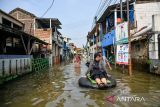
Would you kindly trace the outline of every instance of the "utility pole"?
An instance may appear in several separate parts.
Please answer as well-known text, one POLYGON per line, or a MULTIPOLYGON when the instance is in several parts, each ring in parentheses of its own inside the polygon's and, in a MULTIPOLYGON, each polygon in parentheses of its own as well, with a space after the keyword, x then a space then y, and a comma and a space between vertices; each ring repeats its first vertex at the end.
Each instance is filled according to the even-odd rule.
POLYGON ((122 23, 123 21, 123 9, 122 0, 120 0, 120 8, 121 18, 122 23))
POLYGON ((127 13, 128 27, 128 49, 129 47, 128 55, 129 59, 128 60, 129 70, 129 74, 131 77, 132 73, 132 66, 131 53, 131 41, 130 28, 130 24, 129 11, 129 0, 126 0, 127 4, 127 13))
MULTIPOLYGON (((114 20, 115 20, 114 25, 116 30, 117 25, 117 9, 114 10, 114 20)), ((116 68, 116 58, 118 57, 116 56, 116 37, 114 39, 115 68, 116 68)), ((115 31, 117 31, 115 30, 115 31)))

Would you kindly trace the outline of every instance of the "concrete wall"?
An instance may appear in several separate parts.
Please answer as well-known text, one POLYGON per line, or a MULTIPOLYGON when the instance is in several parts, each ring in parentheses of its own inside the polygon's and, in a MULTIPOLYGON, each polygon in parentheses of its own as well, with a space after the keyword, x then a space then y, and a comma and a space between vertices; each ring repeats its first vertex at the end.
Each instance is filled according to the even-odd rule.
MULTIPOLYGON (((149 58, 151 62, 150 67, 150 72, 153 73, 160 74, 160 66, 159 51, 160 51, 159 48, 160 50, 159 44, 160 44, 158 40, 159 38, 159 37, 158 33, 157 34, 153 34, 150 41, 149 48, 149 58)), ((153 29, 152 30, 156 32, 159 32, 160 32, 160 20, 159 22, 160 18, 160 14, 158 15, 154 15, 153 18, 153 29)))
POLYGON ((136 4, 135 5, 135 19, 137 22, 136 21, 137 25, 137 30, 140 30, 142 27, 152 25, 152 15, 156 14, 160 14, 160 2, 152 2, 150 3, 136 4))
POLYGON ((138 41, 132 42, 132 48, 131 53, 132 53, 131 57, 135 59, 148 59, 148 44, 146 39, 142 40, 140 40, 138 41))
POLYGON ((132 41, 131 54, 133 69, 135 70, 149 72, 150 67, 149 69, 148 59, 149 55, 148 57, 148 44, 146 39, 142 40, 141 40, 133 42, 132 41))
POLYGON ((160 76, 160 60, 158 59, 151 59, 150 70, 151 73, 159 74, 160 76))
POLYGON ((32 65, 31 60, 32 56, 28 55, 0 55, 0 78, 7 78, 9 77, 21 75, 32 71, 32 65))

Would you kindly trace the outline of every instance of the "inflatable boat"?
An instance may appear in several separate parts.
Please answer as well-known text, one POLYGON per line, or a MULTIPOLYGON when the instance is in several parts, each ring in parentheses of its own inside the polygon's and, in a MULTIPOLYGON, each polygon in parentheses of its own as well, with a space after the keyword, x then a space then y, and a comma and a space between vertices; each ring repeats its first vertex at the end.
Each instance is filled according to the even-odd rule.
MULTIPOLYGON (((78 82, 80 87, 90 88, 94 89, 102 89, 102 88, 99 88, 97 84, 96 85, 96 81, 92 79, 88 74, 87 77, 81 77, 78 82)), ((105 89, 116 87, 116 80, 112 77, 107 77, 107 84, 104 88, 103 86, 103 89, 105 89)))

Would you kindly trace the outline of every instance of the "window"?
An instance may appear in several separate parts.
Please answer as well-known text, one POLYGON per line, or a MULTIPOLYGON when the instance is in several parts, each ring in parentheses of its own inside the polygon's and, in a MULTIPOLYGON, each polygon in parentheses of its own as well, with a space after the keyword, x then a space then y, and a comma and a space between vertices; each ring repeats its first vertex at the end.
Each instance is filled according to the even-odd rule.
POLYGON ((6 39, 6 46, 10 46, 11 48, 12 44, 12 38, 10 37, 6 39))
POLYGON ((19 26, 15 24, 13 24, 13 28, 18 30, 22 30, 22 27, 19 26))
POLYGON ((10 27, 11 27, 11 22, 8 20, 4 18, 2 18, 2 24, 7 26, 10 27))
POLYGON ((21 47, 21 44, 20 39, 17 38, 13 38, 13 47, 21 47))

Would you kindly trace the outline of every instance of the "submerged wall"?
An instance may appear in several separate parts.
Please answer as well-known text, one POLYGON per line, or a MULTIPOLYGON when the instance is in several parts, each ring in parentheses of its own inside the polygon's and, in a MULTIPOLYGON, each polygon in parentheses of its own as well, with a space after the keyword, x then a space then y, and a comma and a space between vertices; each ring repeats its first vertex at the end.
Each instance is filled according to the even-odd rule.
POLYGON ((32 56, 30 55, 0 55, 0 83, 4 83, 2 82, 7 81, 17 77, 20 75, 22 75, 28 73, 32 71, 32 67, 31 60, 32 56))
POLYGON ((33 60, 32 55, 0 55, 0 84, 4 83, 5 82, 13 79, 23 75, 29 73, 33 71, 39 71, 44 70, 49 68, 49 58, 42 58, 34 59, 33 60))
POLYGON ((151 59, 150 70, 151 73, 160 74, 160 60, 156 59, 151 59))

